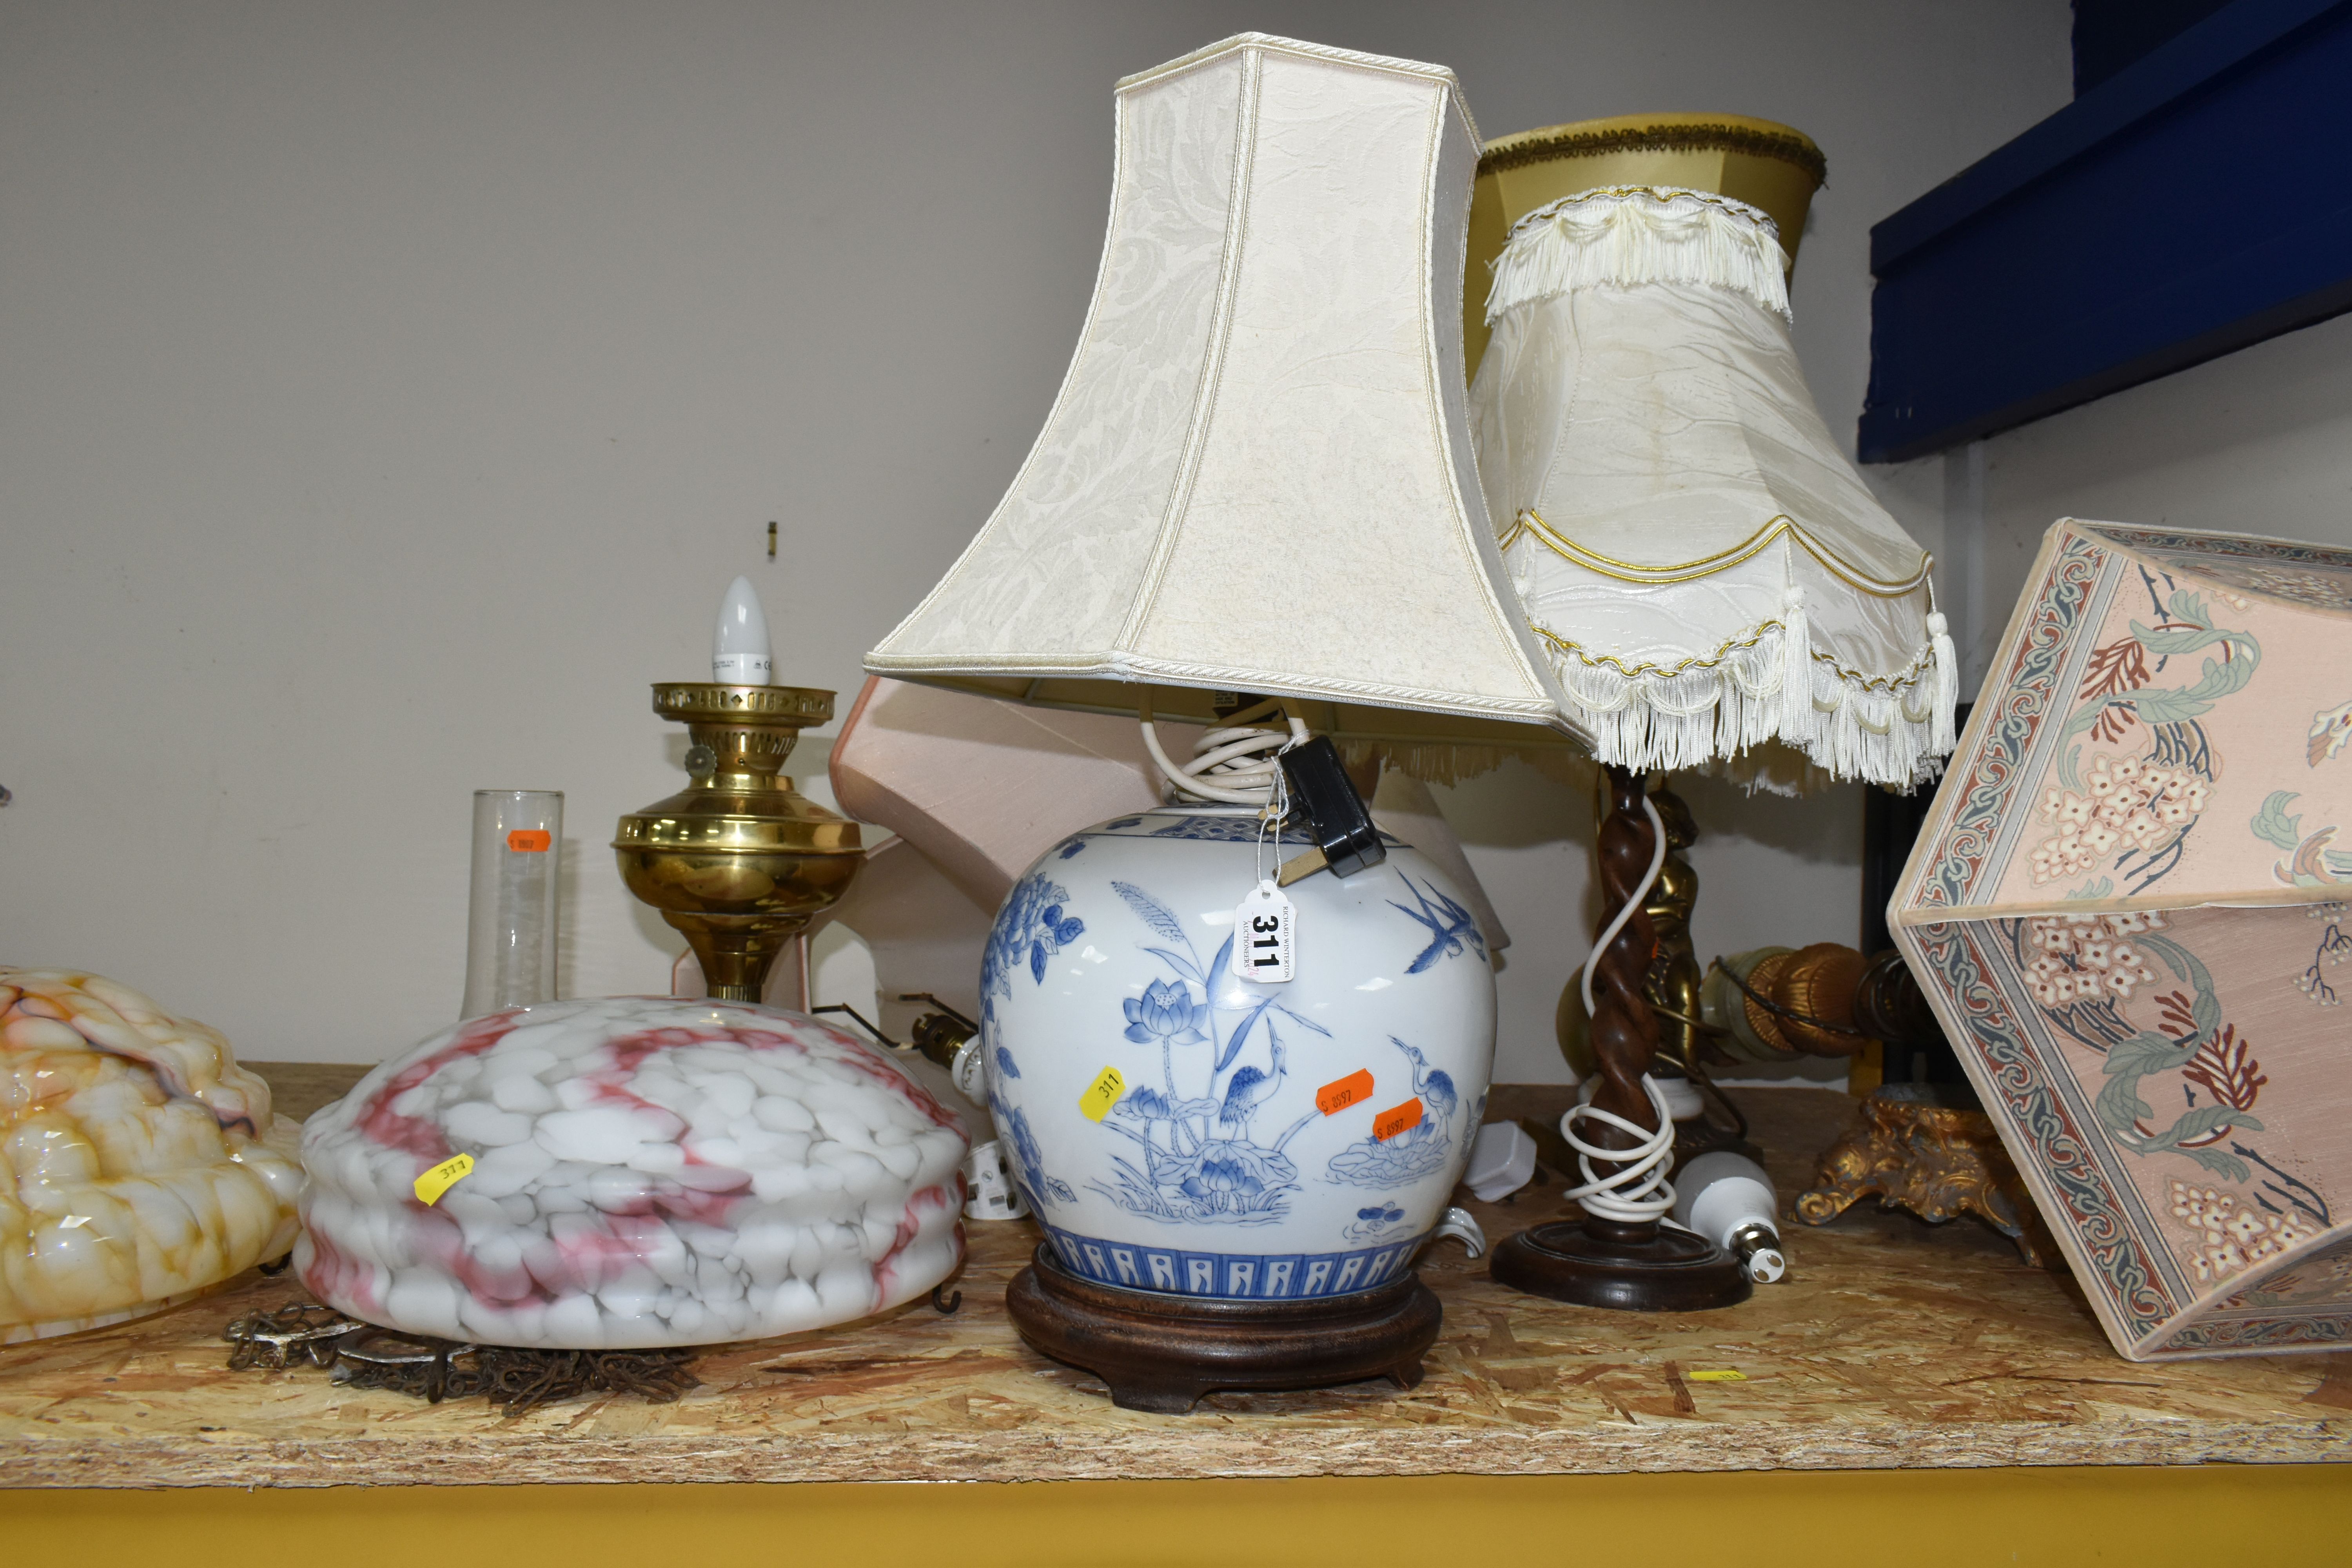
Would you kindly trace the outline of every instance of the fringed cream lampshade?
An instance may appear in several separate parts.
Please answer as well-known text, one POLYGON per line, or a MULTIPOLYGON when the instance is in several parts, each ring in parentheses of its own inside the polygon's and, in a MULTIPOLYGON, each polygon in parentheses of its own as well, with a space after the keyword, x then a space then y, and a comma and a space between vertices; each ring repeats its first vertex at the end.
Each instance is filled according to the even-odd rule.
POLYGON ((1215 691, 1297 700, 1290 710, 1349 750, 1373 747, 1409 763, 1418 747, 1442 776, 1449 743, 1563 745, 1573 734, 1549 665, 1508 587, 1476 479, 1465 408, 1459 292, 1477 136, 1451 74, 1439 68, 1246 34, 1118 84, 1115 194, 1097 288, 1076 353, 1040 437, 992 517, 935 589, 866 659, 870 672, 1035 703, 1131 714, 1149 698, 1160 716, 1206 720, 1215 691))
POLYGON ((1750 782, 1786 791, 1814 776, 1776 742, 1823 773, 1906 788, 1933 777, 1952 743, 1955 658, 1929 584, 1929 558, 1874 499, 1820 417, 1790 342, 1785 258, 1775 224, 1761 209, 1712 191, 1642 184, 1602 186, 1555 199, 1517 219, 1494 268, 1486 313, 1493 333, 1471 394, 1481 474, 1510 578, 1576 721, 1592 733, 1600 760, 1638 772, 1725 763, 1750 782))
POLYGON ((1485 309, 1493 268, 1517 218, 1562 197, 1603 186, 1655 185, 1708 191, 1736 198, 1767 213, 1787 241, 1791 268, 1813 195, 1826 177, 1826 159, 1810 138, 1786 125, 1766 120, 1720 113, 1650 113, 1591 120, 1507 134, 1486 143, 1479 162, 1470 213, 1464 330, 1466 362, 1475 376, 1490 339, 1485 309))

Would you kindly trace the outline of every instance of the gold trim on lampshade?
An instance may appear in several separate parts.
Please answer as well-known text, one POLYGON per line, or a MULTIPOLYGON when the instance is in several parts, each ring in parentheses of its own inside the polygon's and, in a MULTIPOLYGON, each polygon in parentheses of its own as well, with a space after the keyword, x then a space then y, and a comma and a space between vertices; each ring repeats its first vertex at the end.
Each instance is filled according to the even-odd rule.
POLYGON ((1706 557, 1683 563, 1646 565, 1623 561, 1590 550, 1558 532, 1533 509, 1521 509, 1514 524, 1501 538, 1498 548, 1507 552, 1523 532, 1535 538, 1549 550, 1591 571, 1632 584, 1680 582, 1713 574, 1750 558, 1784 536, 1792 539, 1826 569, 1855 590, 1874 597, 1906 597, 1928 579, 1932 557, 1922 554, 1920 567, 1906 579, 1876 579, 1843 557, 1784 514, 1774 518, 1742 542, 1706 557))
POLYGON ((1769 121, 1730 114, 1664 113, 1620 116, 1533 129, 1486 142, 1478 165, 1470 211, 1464 309, 1465 373, 1474 378, 1490 336, 1484 314, 1493 265, 1513 225, 1540 205, 1578 192, 1602 185, 1654 185, 1713 192, 1760 208, 1773 219, 1791 269, 1812 195, 1825 179, 1826 161, 1815 142, 1792 128, 1769 121))

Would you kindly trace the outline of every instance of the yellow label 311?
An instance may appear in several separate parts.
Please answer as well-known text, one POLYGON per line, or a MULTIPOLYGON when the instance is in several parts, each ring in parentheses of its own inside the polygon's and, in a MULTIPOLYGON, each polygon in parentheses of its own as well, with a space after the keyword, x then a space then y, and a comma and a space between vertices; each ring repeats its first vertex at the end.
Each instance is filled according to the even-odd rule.
POLYGON ((1124 1089, 1123 1077, 1115 1067, 1106 1067, 1080 1099, 1079 1109, 1091 1121, 1100 1123, 1119 1100, 1124 1089))
POLYGON ((430 1168, 415 1180, 414 1188, 416 1197, 428 1206, 435 1205, 448 1189, 471 1173, 475 1163, 470 1154, 459 1153, 430 1168))

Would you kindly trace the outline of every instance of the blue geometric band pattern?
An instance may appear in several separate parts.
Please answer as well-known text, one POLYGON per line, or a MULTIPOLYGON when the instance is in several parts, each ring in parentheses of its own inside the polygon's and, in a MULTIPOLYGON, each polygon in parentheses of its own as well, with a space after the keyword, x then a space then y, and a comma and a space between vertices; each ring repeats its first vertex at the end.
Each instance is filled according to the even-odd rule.
POLYGON ((1388 1282, 1408 1263, 1427 1238, 1427 1234, 1346 1252, 1273 1255, 1196 1251, 1092 1238, 1047 1225, 1045 1228, 1066 1266, 1083 1278, 1118 1288, 1234 1300, 1300 1300, 1351 1294, 1388 1282))
POLYGON ((1948 775, 1941 788, 1955 792, 1959 802, 1917 900, 1922 906, 1961 907, 1971 903, 2001 825, 2016 816, 2011 799, 2025 772, 2026 756, 2037 730, 2056 706, 2059 668, 2068 653, 2069 637, 2110 555, 2091 541, 2077 535, 2067 540, 2053 566, 2009 670, 1990 672, 1983 687, 1999 707, 1986 719, 1987 741, 1970 762, 1965 777, 1948 775))

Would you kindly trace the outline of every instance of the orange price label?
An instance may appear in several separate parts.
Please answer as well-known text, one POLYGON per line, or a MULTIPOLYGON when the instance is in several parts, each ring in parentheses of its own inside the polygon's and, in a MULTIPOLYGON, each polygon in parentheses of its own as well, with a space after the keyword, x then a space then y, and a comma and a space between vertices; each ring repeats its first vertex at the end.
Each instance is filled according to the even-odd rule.
POLYGON ((1324 1086, 1317 1092, 1317 1103, 1322 1114, 1328 1116, 1369 1099, 1374 1089, 1373 1076, 1367 1070, 1360 1070, 1324 1086))
POLYGON ((508 834, 507 846, 510 851, 520 853, 537 853, 548 851, 551 845, 551 835, 546 830, 516 829, 508 834))
POLYGON ((1378 1114, 1374 1120, 1372 1128, 1374 1138, 1382 1141, 1387 1141, 1420 1124, 1423 1120, 1423 1104, 1417 1098, 1378 1114))

